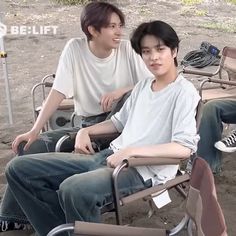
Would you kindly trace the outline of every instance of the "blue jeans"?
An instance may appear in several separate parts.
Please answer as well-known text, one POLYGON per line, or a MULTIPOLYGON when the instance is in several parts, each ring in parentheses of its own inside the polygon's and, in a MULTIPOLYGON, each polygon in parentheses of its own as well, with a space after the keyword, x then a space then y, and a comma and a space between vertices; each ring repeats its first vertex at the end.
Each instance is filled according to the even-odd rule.
MULTIPOLYGON (((27 155, 39 153, 43 153, 54 152, 57 141, 68 132, 74 132, 79 130, 79 128, 67 128, 65 129, 55 130, 42 133, 39 139, 34 142, 27 151, 23 150, 24 145, 23 143, 19 145, 19 156, 23 155, 27 155)), ((2 200, 0 210, 0 220, 16 222, 21 223, 28 223, 28 219, 22 211, 11 192, 11 190, 7 187, 2 200)), ((89 126, 102 121, 106 118, 107 114, 103 115, 85 118, 81 121, 83 126, 89 126)), ((66 144, 69 150, 75 145, 71 142, 67 142, 66 144)))
MULTIPOLYGON (((42 236, 46 235, 51 229, 60 224, 66 223, 71 223, 76 220, 92 222, 100 222, 100 207, 107 203, 112 201, 112 179, 111 177, 113 169, 106 166, 106 158, 114 152, 110 149, 106 149, 93 155, 85 155, 66 153, 53 153, 30 155, 14 159, 7 165, 6 174, 10 190, 32 225, 38 234, 42 236)), ((122 172, 118 184, 122 195, 126 195, 151 186, 151 181, 144 182, 142 178, 134 168, 122 172)))
MULTIPOLYGON (((57 141, 68 132, 78 131, 80 128, 68 128, 66 129, 55 130, 43 133, 38 140, 33 143, 27 151, 23 151, 23 144, 20 145, 19 150, 19 155, 27 155, 39 153, 43 153, 54 152, 57 141)), ((12 194, 10 189, 7 187, 2 200, 0 210, 0 220, 4 220, 16 222, 21 223, 28 223, 28 219, 22 211, 20 207, 12 194)), ((129 91, 121 98, 113 108, 110 113, 104 113, 96 116, 88 117, 82 117, 82 127, 90 126, 103 121, 110 118, 114 114, 119 111, 122 106, 132 91, 129 91)), ((67 142, 66 145, 70 150, 75 145, 71 142, 67 142)))
POLYGON ((222 136, 223 125, 222 122, 229 124, 236 124, 236 100, 215 100, 207 102, 204 106, 203 113, 200 126, 199 132, 200 136, 200 140, 198 146, 198 155, 205 159, 209 164, 211 168, 214 173, 219 173, 221 168, 222 154, 219 150, 214 147, 215 142, 221 140, 222 136))

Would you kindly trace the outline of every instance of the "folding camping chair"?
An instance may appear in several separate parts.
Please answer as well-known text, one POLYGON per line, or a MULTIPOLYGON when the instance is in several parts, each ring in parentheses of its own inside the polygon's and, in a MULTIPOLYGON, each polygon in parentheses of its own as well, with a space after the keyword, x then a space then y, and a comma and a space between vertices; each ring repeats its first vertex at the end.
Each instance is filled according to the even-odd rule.
POLYGON ((182 69, 182 73, 194 75, 199 77, 200 76, 202 81, 199 88, 202 99, 205 102, 209 100, 216 99, 222 99, 227 98, 236 97, 236 48, 232 47, 227 47, 227 46, 223 48, 221 59, 219 66, 215 72, 210 72, 203 70, 198 70, 186 67, 182 69), (217 87, 213 85, 217 83, 217 87), (205 76, 208 79, 204 79, 205 76), (205 86, 208 85, 208 87, 205 86))
MULTIPOLYGON (((47 123, 44 128, 43 131, 45 131, 63 128, 67 128, 72 127, 71 118, 72 115, 74 111, 74 106, 73 99, 64 99, 60 105, 59 106, 57 110, 52 116, 47 123)), ((48 74, 42 78, 41 82, 38 83, 34 85, 31 91, 32 99, 32 105, 34 122, 35 122, 42 108, 42 105, 46 98, 49 92, 53 85, 53 81, 55 78, 55 74, 48 74)))
MULTIPOLYGON (((145 235, 152 236, 167 236, 176 235, 187 226, 188 235, 190 236, 194 235, 199 236, 227 236, 226 227, 223 213, 217 199, 213 176, 211 170, 205 160, 199 158, 195 158, 192 169, 190 179, 190 186, 187 198, 185 215, 181 222, 174 228, 169 230, 163 229, 138 227, 122 226, 94 223, 81 222, 77 221, 71 224, 63 224, 51 230, 47 236, 54 236, 60 233, 67 231, 73 232, 75 235, 100 236, 121 236, 128 235, 141 236, 145 235)), ((126 167, 139 165, 139 157, 134 159, 124 161, 118 169, 124 164, 126 167)), ((150 194, 146 192, 138 196, 140 197, 147 196, 150 194)))
MULTIPOLYGON (((219 99, 236 99, 236 48, 232 47, 224 47, 222 53, 220 63, 216 71, 211 73, 206 71, 200 70, 195 70, 187 68, 183 68, 182 72, 188 74, 195 75, 201 78, 201 82, 199 88, 199 92, 202 99, 204 103, 210 100, 219 99)), ((225 125, 226 130, 230 130, 229 128, 229 124, 225 125)))

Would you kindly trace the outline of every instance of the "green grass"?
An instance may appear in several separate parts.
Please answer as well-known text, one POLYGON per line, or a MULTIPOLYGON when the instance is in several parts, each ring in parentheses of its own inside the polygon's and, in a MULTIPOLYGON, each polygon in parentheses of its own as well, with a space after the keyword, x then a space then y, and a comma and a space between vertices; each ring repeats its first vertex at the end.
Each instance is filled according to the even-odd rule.
POLYGON ((226 2, 233 3, 231 4, 236 4, 236 0, 226 0, 226 2))
POLYGON ((202 25, 201 26, 201 27, 209 29, 219 30, 225 32, 232 33, 236 33, 236 24, 224 23, 206 23, 202 25))
POLYGON ((199 4, 203 2, 203 0, 181 0, 182 4, 187 5, 192 5, 199 4))
POLYGON ((180 14, 184 16, 187 16, 192 15, 201 17, 202 16, 206 16, 208 13, 208 11, 194 8, 185 7, 181 9, 181 13, 180 14))
POLYGON ((88 3, 90 1, 88 0, 53 0, 56 2, 60 4, 69 5, 84 4, 88 3))

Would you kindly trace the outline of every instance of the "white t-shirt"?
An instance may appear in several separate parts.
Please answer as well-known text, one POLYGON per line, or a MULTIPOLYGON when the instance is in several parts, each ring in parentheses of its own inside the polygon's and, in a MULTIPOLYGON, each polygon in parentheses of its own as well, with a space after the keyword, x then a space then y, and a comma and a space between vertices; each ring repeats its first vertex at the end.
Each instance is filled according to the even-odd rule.
MULTIPOLYGON (((154 78, 150 78, 139 82, 134 88, 131 94, 119 112, 112 116, 111 119, 118 131, 123 133, 111 143, 111 148, 115 151, 131 146, 140 146, 160 144, 175 142, 189 148, 194 152, 196 152, 199 137, 196 132, 196 119, 195 121, 196 108, 200 98, 198 93, 192 83, 188 81, 181 75, 179 75, 176 80, 160 91, 154 92, 151 87, 154 78)), ((164 165, 162 166, 147 166, 137 167, 138 172, 140 173, 144 180, 152 178, 153 184, 165 182, 175 176, 179 165, 164 165)))
POLYGON ((118 48, 112 50, 112 53, 106 58, 101 59, 95 56, 89 49, 87 40, 84 38, 74 38, 67 43, 61 55, 56 74, 56 77, 53 86, 54 89, 62 93, 67 97, 74 97, 75 111, 77 115, 88 116, 94 116, 103 113, 100 103, 102 95, 120 88, 122 88, 134 85, 140 80, 150 77, 151 73, 147 68, 142 59, 132 48, 130 42, 127 40, 122 40, 118 48))

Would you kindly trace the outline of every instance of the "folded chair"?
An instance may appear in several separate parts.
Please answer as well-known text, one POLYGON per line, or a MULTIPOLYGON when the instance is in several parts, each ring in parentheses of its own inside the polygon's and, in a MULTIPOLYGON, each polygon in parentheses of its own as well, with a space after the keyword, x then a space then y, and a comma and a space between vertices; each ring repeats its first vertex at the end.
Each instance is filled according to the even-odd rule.
MULTIPOLYGON (((196 236, 227 236, 226 227, 223 213, 217 199, 213 175, 206 161, 199 157, 194 159, 191 173, 190 178, 190 185, 186 202, 185 218, 175 228, 170 230, 153 228, 122 226, 94 223, 81 222, 77 221, 73 224, 63 224, 51 230, 47 236, 54 236, 66 231, 72 232, 76 235, 90 236, 94 235, 99 236, 121 236, 128 235, 141 236, 145 235, 152 236, 167 236, 176 235, 186 227, 189 236, 195 235, 196 236)), ((133 166, 133 160, 124 160, 122 165, 129 166, 133 166)))
MULTIPOLYGON (((71 121, 71 117, 73 113, 74 109, 74 106, 73 99, 64 99, 60 105, 59 106, 56 112, 54 113, 45 126, 42 131, 55 130, 53 129, 67 128, 72 127, 71 121)), ((55 74, 48 74, 42 78, 41 82, 38 83, 34 85, 31 91, 32 101, 32 105, 34 122, 35 122, 42 108, 42 105, 46 98, 53 85, 53 81, 55 78, 55 74)))

